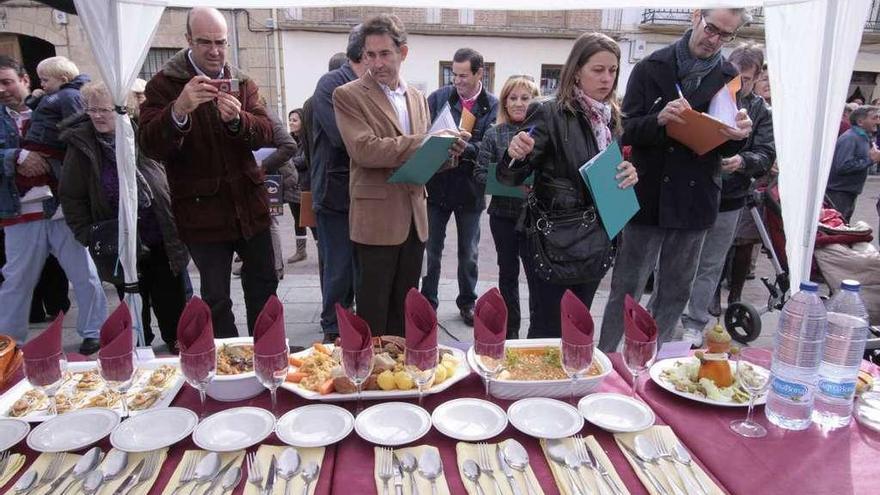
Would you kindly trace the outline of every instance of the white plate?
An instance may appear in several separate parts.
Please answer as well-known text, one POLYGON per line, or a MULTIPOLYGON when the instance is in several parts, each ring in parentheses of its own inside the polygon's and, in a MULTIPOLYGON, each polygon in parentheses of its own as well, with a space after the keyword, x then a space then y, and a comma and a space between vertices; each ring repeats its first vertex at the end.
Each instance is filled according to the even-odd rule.
MULTIPOLYGON (((138 368, 144 371, 151 371, 163 365, 169 364, 178 368, 173 382, 162 390, 160 398, 149 408, 137 411, 129 410, 129 416, 133 417, 150 410, 168 407, 178 393, 184 382, 184 378, 179 369, 179 357, 171 358, 157 358, 151 361, 139 363, 138 368)), ((22 379, 0 397, 0 416, 7 416, 12 405, 25 393, 33 388, 26 379, 22 379)), ((97 363, 94 361, 68 362, 67 372, 72 373, 97 369, 97 363)), ((18 418, 29 422, 41 422, 54 418, 54 415, 50 415, 44 410, 40 410, 22 417, 18 418)), ((141 385, 146 383, 147 375, 140 373, 137 382, 129 391, 131 395, 141 385)), ((69 382, 62 385, 61 390, 65 391, 72 390, 69 382)), ((118 405, 113 409, 121 416, 122 406, 118 405)), ((100 391, 102 386, 93 393, 100 391)))
POLYGON ((9 418, 2 418, 0 421, 0 451, 6 450, 12 447, 26 437, 30 430, 30 424, 22 420, 9 418))
POLYGON ((607 431, 614 433, 636 432, 644 430, 654 424, 655 416, 652 410, 643 402, 621 394, 609 393, 596 393, 584 397, 579 401, 578 408, 581 414, 586 420, 607 431))
POLYGON ((585 421, 576 408, 562 401, 546 398, 528 398, 517 401, 510 405, 507 412, 511 424, 520 431, 535 438, 552 439, 558 439, 568 437, 578 433, 583 427, 585 421))
POLYGON ((170 446, 184 439, 191 433, 198 423, 198 417, 192 410, 175 407, 151 410, 123 422, 112 431, 110 438, 111 444, 117 449, 128 452, 146 452, 170 446))
POLYGON ((499 434, 506 428, 508 421, 505 411, 495 404, 484 400, 472 398, 462 398, 446 402, 437 407, 432 414, 432 423, 440 432, 449 437, 464 441, 479 441, 491 438, 499 434))
MULTIPOLYGON (((515 380, 503 380, 493 379, 490 388, 491 395, 500 399, 515 400, 530 397, 541 397, 567 399, 571 392, 571 380, 566 378, 558 380, 533 380, 529 381, 515 380)), ((602 369, 599 375, 583 377, 575 382, 574 389, 575 395, 582 396, 595 391, 606 377, 610 374, 613 368, 609 359, 601 350, 595 349, 593 354, 595 363, 602 369)), ((508 340, 505 344, 505 348, 540 348, 547 347, 560 348, 560 339, 546 338, 544 339, 522 339, 508 340)), ((472 369, 485 381, 477 365, 473 347, 467 351, 467 360, 472 369)))
MULTIPOLYGON (((439 344, 438 348, 450 350, 458 363, 455 373, 443 382, 425 390, 424 395, 438 393, 444 391, 470 374, 470 368, 466 360, 466 356, 461 350, 439 344)), ((308 400, 332 402, 351 401, 355 399, 355 394, 332 393, 323 395, 306 389, 297 384, 286 381, 280 386, 308 400)), ((414 388, 406 391, 398 390, 364 390, 360 397, 365 400, 392 400, 404 398, 418 398, 418 389, 414 388)), ((290 356, 301 358, 313 353, 314 349, 307 349, 290 356)), ((331 344, 324 344, 331 352, 335 347, 331 344)), ((296 368, 291 367, 291 372, 296 368)))
POLYGON ((399 402, 388 402, 371 406, 360 413, 355 420, 355 430, 359 436, 365 440, 374 444, 388 446, 396 446, 411 443, 425 435, 431 429, 431 418, 427 411, 414 404, 399 402))
POLYGON ((262 441, 274 431, 275 419, 272 413, 264 409, 253 407, 240 407, 222 411, 209 416, 197 426, 193 434, 193 442, 202 449, 215 452, 227 452, 245 449, 262 441))
POLYGON ((864 392, 855 402, 855 406, 854 415, 859 423, 863 426, 874 431, 880 432, 880 392, 874 391, 864 392))
POLYGON ((286 413, 278 420, 275 431, 279 439, 286 444, 296 447, 321 447, 333 444, 345 438, 354 429, 354 416, 348 411, 338 406, 327 404, 314 404, 296 408, 286 413))
MULTIPOLYGON (((683 357, 681 358, 671 358, 656 362, 650 369, 650 376, 654 382, 666 390, 681 397, 695 401, 707 404, 725 407, 748 407, 748 402, 740 403, 719 401, 700 396, 689 392, 679 391, 675 388, 674 384, 662 376, 662 372, 674 366, 679 362, 686 363, 698 359, 694 357, 683 357)), ((766 403, 766 392, 754 400, 756 405, 762 405, 766 403)), ((737 363, 734 361, 730 361, 731 372, 735 375, 737 363)), ((769 375, 770 371, 760 367, 752 365, 757 369, 769 375)))
POLYGON ((32 449, 39 452, 64 452, 81 450, 93 444, 106 437, 120 423, 120 417, 118 413, 112 410, 104 408, 90 408, 82 410, 73 411, 57 416, 35 427, 27 437, 27 445, 32 449))

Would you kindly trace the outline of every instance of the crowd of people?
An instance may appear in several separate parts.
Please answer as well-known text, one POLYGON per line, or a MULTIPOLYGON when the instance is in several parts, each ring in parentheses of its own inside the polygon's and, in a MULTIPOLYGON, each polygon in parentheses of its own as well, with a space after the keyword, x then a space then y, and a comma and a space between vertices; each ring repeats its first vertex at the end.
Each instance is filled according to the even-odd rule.
MULTIPOLYGON (((130 108, 115 107, 104 83, 90 82, 64 57, 49 58, 37 68, 45 95, 30 94, 29 76, 17 61, 0 56, 0 220, 5 236, 5 262, 0 290, 0 327, 19 341, 25 341, 32 302, 51 315, 70 304, 47 292, 66 296, 68 279, 73 286, 83 354, 98 350, 97 333, 108 312, 101 281, 115 284, 120 296, 135 289, 143 297, 146 338, 151 341, 150 310, 155 314, 162 340, 175 352, 177 323, 191 287, 186 267, 191 259, 200 277, 200 295, 210 307, 216 337, 238 336, 230 293, 234 258, 239 258, 248 332, 284 273, 277 219, 271 215, 264 174, 282 175, 283 198, 296 222, 296 251, 286 262, 305 260, 308 231, 300 223, 305 211, 314 212, 322 303, 319 322, 326 341, 338 337, 335 305, 353 309, 369 324, 374 334, 404 334, 406 292, 416 286, 435 308, 447 225, 454 215, 457 231, 458 308, 464 324, 473 325, 482 214, 486 210, 498 260, 500 290, 508 309, 508 338, 519 338, 522 320, 529 318, 528 338, 560 335, 560 299, 568 289, 589 307, 603 277, 611 270, 611 292, 602 320, 599 349, 614 352, 622 339, 624 297, 640 298, 653 278, 649 308, 657 322, 660 342, 680 337, 700 346, 703 329, 719 313, 722 278, 728 278, 730 303, 739 299, 752 267, 757 234, 744 207, 756 181, 768 181, 776 171, 767 69, 760 44, 739 43, 726 58, 720 51, 750 19, 746 9, 695 10, 690 28, 676 41, 635 65, 622 98, 617 97, 621 50, 612 37, 587 32, 574 41, 554 96, 542 97, 532 75, 513 75, 495 96, 482 82, 485 63, 479 52, 463 46, 452 53, 452 83, 426 96, 403 79, 403 68, 411 53, 404 24, 395 16, 381 13, 352 28, 344 54, 335 55, 311 97, 289 113, 286 126, 267 110, 254 80, 227 62, 227 24, 220 11, 194 7, 187 17, 186 45, 144 86, 134 88, 130 108), (101 242, 116 237, 119 191, 115 148, 114 112, 131 114, 137 134, 138 287, 128 287, 101 242), (579 167, 616 142, 625 149, 616 187, 634 189, 641 209, 616 238, 608 238, 579 167), (726 143, 701 156, 668 135, 668 123, 681 123, 685 110, 708 111, 710 101, 737 76, 741 79, 734 126, 722 130, 726 143), (433 134, 454 137, 447 161, 426 185, 389 183, 389 177, 433 134), (472 127, 429 132, 432 122, 447 108, 457 123, 465 112, 474 116, 472 127), (486 207, 486 185, 494 180, 520 193, 493 196, 486 207), (529 291, 527 315, 518 290, 521 263, 529 291)), ((880 114, 875 106, 859 106, 847 117, 852 126, 841 135, 828 188, 829 195, 846 216, 860 191, 868 167, 880 160, 875 138, 880 114)))

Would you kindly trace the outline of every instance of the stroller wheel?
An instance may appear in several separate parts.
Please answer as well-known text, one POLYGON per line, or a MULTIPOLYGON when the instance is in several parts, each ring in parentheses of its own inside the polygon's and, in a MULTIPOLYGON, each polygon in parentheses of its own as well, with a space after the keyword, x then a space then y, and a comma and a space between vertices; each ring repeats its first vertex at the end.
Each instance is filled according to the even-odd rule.
POLYGON ((731 303, 726 310, 724 319, 726 328, 733 339, 741 343, 747 343, 753 341, 760 335, 762 322, 759 314, 751 305, 741 302, 731 303))

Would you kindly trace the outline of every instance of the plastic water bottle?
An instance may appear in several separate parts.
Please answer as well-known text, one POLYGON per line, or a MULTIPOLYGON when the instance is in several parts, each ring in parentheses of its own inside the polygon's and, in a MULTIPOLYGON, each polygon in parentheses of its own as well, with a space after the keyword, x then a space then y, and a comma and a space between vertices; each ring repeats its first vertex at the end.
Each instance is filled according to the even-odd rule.
POLYGON ((843 280, 840 289, 827 305, 828 332, 825 339, 823 357, 819 370, 818 381, 812 420, 825 429, 839 428, 848 425, 851 419, 856 382, 866 343, 869 320, 867 312, 859 295, 860 283, 853 280, 843 280))
POLYGON ((822 355, 824 339, 827 325, 826 310, 817 293, 818 285, 809 281, 801 283, 799 292, 793 295, 785 305, 776 331, 771 371, 771 380, 765 408, 765 415, 770 422, 784 429, 801 430, 810 427, 818 370, 822 355))

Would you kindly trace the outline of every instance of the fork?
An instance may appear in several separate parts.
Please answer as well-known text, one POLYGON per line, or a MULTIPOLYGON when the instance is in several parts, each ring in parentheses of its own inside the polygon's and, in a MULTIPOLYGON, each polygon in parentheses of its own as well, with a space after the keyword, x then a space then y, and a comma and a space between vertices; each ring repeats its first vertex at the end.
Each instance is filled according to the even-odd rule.
POLYGON ((6 470, 8 463, 10 455, 10 451, 5 449, 0 455, 0 478, 6 470))
MULTIPOLYGON (((675 474, 679 477, 685 492, 690 492, 689 487, 685 478, 679 470, 679 466, 674 461, 673 455, 671 451, 662 436, 659 429, 653 428, 650 433, 649 439, 654 446, 657 460, 665 459, 676 468, 675 474)), ((680 489, 670 475, 666 474, 666 477, 669 481, 674 493, 681 493, 680 489)), ((658 462, 657 465, 663 473, 662 464, 658 462)))
POLYGON ((247 477, 247 483, 253 485, 257 489, 258 493, 262 493, 263 491, 262 485, 263 479, 261 472, 259 461, 257 460, 255 451, 247 454, 246 459, 246 466, 248 474, 247 477))
POLYGON ((149 454, 143 467, 142 468, 137 481, 126 491, 126 495, 132 493, 137 486, 151 479, 158 467, 159 453, 158 451, 154 451, 149 454))
POLYGON ((586 451, 585 442, 584 438, 579 434, 572 437, 574 444, 574 451, 576 456, 582 465, 590 469, 593 473, 600 495, 605 495, 606 492, 603 486, 604 482, 601 477, 596 467, 593 463, 586 451))
POLYGON ((392 463, 393 449, 383 448, 380 451, 380 458, 378 461, 378 476, 383 483, 383 495, 389 495, 389 482, 393 475, 393 468, 392 463))
POLYGON ((57 478, 63 460, 67 455, 64 453, 55 453, 52 458, 47 468, 39 479, 40 480, 25 493, 28 494, 53 481, 57 478))
POLYGON ((659 430, 655 428, 656 429, 652 429, 651 436, 657 452, 658 453, 658 457, 667 459, 671 462, 674 461, 672 453, 668 446, 662 437, 659 430))
POLYGON ((176 495, 176 493, 195 479, 195 469, 201 456, 195 454, 190 456, 182 471, 181 475, 178 480, 178 485, 170 495, 176 495))
POLYGON ((497 495, 501 495, 502 491, 498 482, 493 472, 493 468, 491 462, 490 450, 488 444, 482 442, 478 444, 479 456, 479 465, 481 474, 486 474, 492 481, 497 495))

